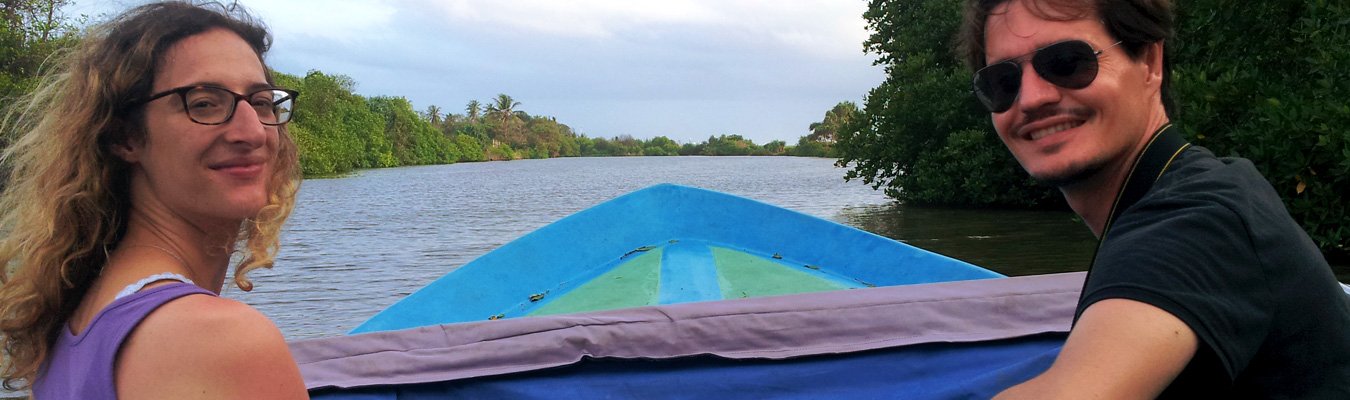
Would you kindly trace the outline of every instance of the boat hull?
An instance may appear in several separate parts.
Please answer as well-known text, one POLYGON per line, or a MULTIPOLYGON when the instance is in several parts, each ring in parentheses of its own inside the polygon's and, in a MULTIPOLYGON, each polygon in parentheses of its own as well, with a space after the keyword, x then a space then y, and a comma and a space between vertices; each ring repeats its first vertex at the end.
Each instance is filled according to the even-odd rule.
POLYGON ((737 196, 685 186, 662 184, 637 191, 582 211, 526 235, 476 259, 392 305, 353 330, 353 334, 452 323, 658 305, 823 291, 992 278, 1002 275, 954 259, 833 222, 737 196))

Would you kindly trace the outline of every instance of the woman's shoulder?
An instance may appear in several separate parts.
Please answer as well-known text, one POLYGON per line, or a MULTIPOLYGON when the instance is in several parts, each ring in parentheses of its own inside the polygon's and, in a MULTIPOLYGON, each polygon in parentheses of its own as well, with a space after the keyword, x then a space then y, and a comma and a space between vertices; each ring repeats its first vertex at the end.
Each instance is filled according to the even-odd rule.
POLYGON ((194 398, 303 398, 304 390, 298 369, 279 330, 267 317, 247 305, 234 300, 208 295, 187 295, 166 303, 147 316, 137 327, 124 344, 118 358, 116 377, 119 395, 140 398, 140 393, 151 394, 156 398, 172 398, 190 394, 194 398))
POLYGON ((133 334, 133 338, 142 333, 170 343, 185 345, 211 344, 210 348, 217 348, 226 345, 244 346, 265 344, 272 341, 258 342, 265 339, 275 339, 284 345, 280 332, 271 320, 255 309, 239 301, 217 296, 199 294, 183 296, 167 302, 148 315, 133 334))

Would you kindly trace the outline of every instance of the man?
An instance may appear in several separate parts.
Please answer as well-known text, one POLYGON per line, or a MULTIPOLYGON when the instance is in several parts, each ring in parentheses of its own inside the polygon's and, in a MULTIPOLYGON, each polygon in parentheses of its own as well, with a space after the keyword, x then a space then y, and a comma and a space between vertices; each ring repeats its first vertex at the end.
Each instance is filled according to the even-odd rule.
POLYGON ((975 69, 974 94, 991 111, 991 119, 1002 141, 1031 176, 1059 187, 1069 204, 1101 240, 1081 297, 1074 326, 1058 358, 1046 372, 1001 394, 1000 398, 1145 398, 1160 397, 1350 398, 1350 304, 1315 245, 1288 214, 1271 186, 1247 160, 1217 158, 1209 151, 1184 142, 1170 122, 1169 87, 1164 48, 1172 31, 1172 6, 1169 0, 969 0, 961 36, 967 62, 975 69))

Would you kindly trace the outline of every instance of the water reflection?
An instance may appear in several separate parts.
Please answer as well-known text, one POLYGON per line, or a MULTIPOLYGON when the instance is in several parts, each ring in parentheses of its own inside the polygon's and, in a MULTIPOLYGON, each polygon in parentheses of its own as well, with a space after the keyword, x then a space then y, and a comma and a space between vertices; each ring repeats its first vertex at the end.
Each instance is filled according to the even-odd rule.
POLYGON ((1060 211, 988 210, 919 207, 892 203, 884 205, 847 208, 840 213, 841 222, 871 232, 969 262, 1011 276, 1053 273, 1086 270, 1097 242, 1085 225, 1070 212, 1060 211))
MULTIPOLYGON (((1080 219, 1070 212, 931 208, 891 204, 843 208, 835 221, 956 258, 1011 276, 1080 271, 1086 270, 1091 260, 1097 241, 1080 219)), ((1331 268, 1338 281, 1350 283, 1350 259, 1328 259, 1331 268)))

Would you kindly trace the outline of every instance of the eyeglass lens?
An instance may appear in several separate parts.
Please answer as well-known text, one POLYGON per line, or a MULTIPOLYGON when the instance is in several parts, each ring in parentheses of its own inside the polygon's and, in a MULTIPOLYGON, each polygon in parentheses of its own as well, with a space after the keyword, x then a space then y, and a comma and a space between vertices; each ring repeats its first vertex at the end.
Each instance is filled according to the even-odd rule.
MULTIPOLYGON (((240 100, 239 96, 225 89, 205 86, 193 88, 182 95, 188 115, 193 121, 203 124, 223 124, 232 117, 240 100)), ((264 89, 242 96, 256 113, 261 123, 268 125, 280 125, 288 122, 291 118, 294 99, 291 94, 279 89, 264 89)))
MULTIPOLYGON (((1076 40, 1053 44, 1035 52, 1031 60, 1031 65, 1040 77, 1053 84, 1070 89, 1081 89, 1091 84, 1098 72, 1097 54, 1088 43, 1076 40)), ((981 69, 975 75, 973 86, 976 96, 991 112, 1000 113, 1008 110, 1016 99, 1020 90, 1022 68, 1017 60, 1010 60, 990 65, 981 69)))

